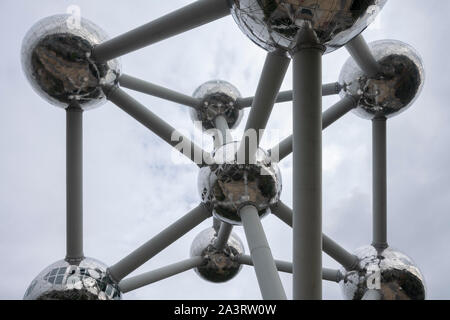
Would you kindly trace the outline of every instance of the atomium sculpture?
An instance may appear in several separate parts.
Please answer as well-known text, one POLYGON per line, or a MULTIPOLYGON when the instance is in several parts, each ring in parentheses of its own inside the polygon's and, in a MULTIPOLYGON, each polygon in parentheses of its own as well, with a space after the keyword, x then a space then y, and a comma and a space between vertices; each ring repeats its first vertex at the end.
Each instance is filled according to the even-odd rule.
POLYGON ((66 108, 72 101, 76 101, 83 110, 93 107, 106 100, 101 86, 107 84, 113 85, 117 83, 120 72, 120 64, 116 59, 105 62, 97 62, 91 59, 90 55, 93 48, 107 39, 106 33, 93 23, 83 18, 81 19, 79 28, 68 28, 68 15, 57 15, 43 19, 35 24, 24 38, 22 49, 22 65, 27 78, 37 93, 54 105, 66 108))
POLYGON ((120 299, 122 294, 191 269, 209 282, 225 282, 236 276, 244 264, 254 266, 263 299, 287 299, 278 272, 293 273, 293 299, 322 299, 322 280, 340 283, 345 299, 424 299, 426 291, 423 277, 410 258, 388 246, 387 238, 386 120, 409 108, 421 91, 424 81, 424 71, 420 57, 412 47, 398 41, 378 41, 367 45, 361 34, 385 4, 387 0, 200 0, 109 41, 100 28, 83 18, 76 28, 67 24, 69 15, 59 15, 40 20, 26 35, 22 48, 22 63, 26 76, 37 93, 52 104, 65 108, 67 113, 67 254, 65 259, 50 266, 34 279, 25 294, 24 299, 120 299), (175 148, 181 140, 192 151, 183 154, 200 166, 198 183, 202 203, 129 255, 110 267, 83 255, 82 173, 82 112, 99 105, 108 99, 175 148), (243 98, 235 86, 217 79, 201 85, 191 97, 121 73, 119 57, 125 54, 221 18, 231 14, 245 35, 268 52, 255 96, 243 98), (373 121, 373 243, 352 255, 322 232, 321 189, 322 131, 351 110, 363 118, 373 121), (211 154, 195 144, 126 93, 122 88, 131 89, 187 106, 192 120, 201 122, 201 127, 214 137, 214 150, 211 154), (133 277, 127 276, 185 234, 212 216, 213 226, 199 234, 192 244, 189 259, 133 277), (293 101, 293 135, 268 151, 262 150, 259 145, 275 102, 293 101), (273 214, 293 228, 293 263, 274 259, 260 220, 268 214, 273 214), (343 67, 339 82, 322 85, 321 72, 322 55, 338 49, 345 45, 352 56, 343 67), (277 163, 293 152, 293 210, 279 200, 282 189, 281 176, 277 163), (234 142, 229 130, 239 126, 244 110, 251 107, 243 139, 234 142), (279 92, 289 64, 293 60, 293 91, 279 92), (342 270, 322 268, 322 250, 342 265, 342 270), (241 224, 244 229, 251 255, 245 255, 242 242, 231 230, 241 224), (322 96, 340 94, 342 99, 322 114, 322 96), (175 142, 171 138, 175 132, 180 139, 175 142))

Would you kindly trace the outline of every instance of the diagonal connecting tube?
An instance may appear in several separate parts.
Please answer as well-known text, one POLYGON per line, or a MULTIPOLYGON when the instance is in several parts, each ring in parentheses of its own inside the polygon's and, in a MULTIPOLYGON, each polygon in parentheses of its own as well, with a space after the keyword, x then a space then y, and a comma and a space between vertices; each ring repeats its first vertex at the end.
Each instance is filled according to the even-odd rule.
POLYGON ((120 86, 129 89, 163 99, 188 106, 193 108, 197 108, 201 103, 200 99, 197 99, 174 91, 139 79, 126 74, 122 74, 119 79, 120 86))
POLYGON ((251 257, 263 299, 266 300, 287 300, 286 295, 283 287, 265 234, 256 208, 250 205, 242 208, 239 212, 243 225, 249 248, 251 253, 251 257))
MULTIPOLYGON (((339 270, 335 270, 326 268, 323 268, 322 273, 322 279, 325 280, 339 283, 343 279, 343 275, 339 270)), ((278 260, 274 260, 276 267, 279 272, 290 273, 292 274, 293 268, 292 263, 285 261, 278 260)), ((240 255, 235 259, 241 264, 253 266, 253 262, 251 256, 245 255, 240 255)))
POLYGON ((364 72, 367 76, 372 77, 376 76, 380 72, 380 67, 378 63, 374 57, 363 36, 360 34, 352 40, 346 45, 346 49, 348 50, 350 54, 358 65, 364 72))
MULTIPOLYGON (((380 249, 384 249, 388 246, 387 241, 387 197, 386 158, 386 118, 376 118, 372 121, 373 161, 373 241, 373 246, 380 249)), ((362 35, 359 35, 347 44, 346 47, 357 64, 366 75, 370 77, 374 77, 380 73, 380 66, 373 55, 362 35)))
POLYGON ((107 61, 137 50, 187 31, 208 23, 217 20, 230 14, 230 9, 228 4, 228 0, 199 0, 153 21, 103 43, 94 48, 92 54, 93 58, 98 61, 107 61))
POLYGON ((387 236, 387 162, 386 129, 387 119, 383 117, 379 118, 375 118, 372 122, 372 141, 373 173, 373 237, 373 247, 380 249, 384 249, 388 247, 387 236))
POLYGON ((72 104, 66 110, 66 203, 67 207, 66 218, 66 260, 72 262, 80 261, 84 258, 83 249, 83 124, 83 111, 78 104, 72 104))
POLYGON ((223 115, 219 115, 214 120, 216 128, 216 132, 214 136, 214 149, 216 149, 228 143, 233 141, 233 137, 232 136, 226 119, 223 115))
MULTIPOLYGON (((322 241, 323 251, 343 266, 346 270, 355 270, 358 266, 358 260, 356 256, 350 253, 335 242, 330 238, 324 234, 322 234, 322 241)), ((292 227, 292 218, 293 214, 292 210, 281 201, 280 200, 277 204, 271 207, 271 212, 281 220, 288 225, 292 227)))
POLYGON ((217 238, 214 244, 214 247, 218 250, 223 250, 225 246, 227 243, 232 231, 233 227, 232 225, 225 222, 221 222, 221 224, 217 234, 217 238))
POLYGON ((177 149, 181 147, 179 151, 198 165, 202 166, 213 163, 210 154, 205 151, 180 133, 156 115, 126 93, 126 92, 119 88, 114 87, 106 89, 108 99, 120 108, 145 126, 169 144, 177 149))
MULTIPOLYGON (((324 112, 322 116, 322 130, 324 130, 357 106, 357 97, 347 96, 341 100, 331 107, 324 112)), ((278 153, 278 161, 282 160, 292 153, 293 149, 293 136, 291 135, 283 140, 276 146, 269 150, 269 153, 274 155, 278 153)))
POLYGON ((211 216, 210 210, 205 205, 201 204, 184 216, 137 249, 126 257, 109 268, 109 273, 115 281, 119 282, 125 277, 164 249, 211 216))
POLYGON ((143 274, 125 279, 119 282, 119 286, 122 292, 126 293, 170 277, 181 273, 200 266, 204 263, 204 257, 193 257, 168 266, 157 269, 143 274))
POLYGON ((244 137, 241 142, 237 155, 240 160, 244 159, 252 162, 259 144, 262 138, 262 135, 266 127, 275 102, 290 62, 290 61, 285 55, 277 52, 267 54, 265 62, 254 99, 252 103, 252 107, 245 128, 244 137), (253 133, 255 135, 253 139, 247 147, 246 138, 246 136, 253 133))
MULTIPOLYGON (((335 83, 324 84, 322 87, 322 96, 328 96, 337 94, 341 91, 342 87, 340 83, 338 82, 333 82, 335 83)), ((279 93, 276 98, 275 103, 280 103, 292 101, 293 97, 293 92, 294 91, 290 90, 289 91, 285 91, 279 92, 279 93)), ((242 108, 246 108, 252 106, 253 101, 255 97, 249 97, 245 98, 239 98, 237 102, 238 102, 238 105, 242 108)))

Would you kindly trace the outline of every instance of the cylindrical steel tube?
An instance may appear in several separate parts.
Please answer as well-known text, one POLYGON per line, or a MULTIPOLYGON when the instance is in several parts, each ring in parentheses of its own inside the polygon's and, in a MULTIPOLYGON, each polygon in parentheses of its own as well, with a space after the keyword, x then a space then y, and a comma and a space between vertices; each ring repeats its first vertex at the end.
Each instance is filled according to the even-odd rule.
POLYGON ((254 99, 252 102, 252 107, 245 128, 245 134, 250 130, 255 130, 256 140, 258 141, 252 141, 248 147, 242 138, 238 153, 238 159, 241 159, 242 155, 246 152, 246 146, 249 154, 244 158, 252 160, 256 154, 256 150, 262 138, 263 133, 266 127, 276 99, 288 68, 290 61, 285 55, 281 55, 277 52, 267 54, 265 62, 254 99))
POLYGON ((170 101, 188 106, 195 108, 199 107, 201 101, 198 99, 177 92, 142 80, 125 74, 122 74, 119 79, 120 86, 129 89, 170 101))
MULTIPOLYGON (((357 97, 345 97, 334 105, 327 109, 322 115, 322 130, 324 130, 336 121, 342 117, 357 106, 357 97)), ((293 137, 292 135, 282 140, 276 147, 275 147, 268 151, 272 154, 277 147, 278 149, 278 161, 280 161, 292 153, 293 147, 293 137)))
POLYGON ((348 43, 346 46, 347 49, 355 61, 361 69, 367 76, 372 77, 376 76, 379 72, 379 65, 372 53, 363 36, 360 34, 348 43))
POLYGON ((315 47, 301 49, 293 54, 293 165, 293 300, 317 300, 322 298, 322 57, 323 51, 315 47))
POLYGON ((221 250, 224 249, 224 248, 227 243, 232 231, 233 227, 232 225, 225 222, 222 222, 220 228, 218 232, 217 238, 214 244, 214 245, 217 250, 221 250))
POLYGON ((93 59, 100 61, 107 61, 158 42, 184 32, 226 16, 230 14, 230 10, 228 0, 199 0, 144 25, 119 36, 109 40, 95 47, 92 53, 93 59))
POLYGON ((192 210, 187 214, 171 225, 123 259, 109 268, 109 273, 115 281, 119 281, 135 270, 150 259, 198 225, 206 219, 211 216, 210 211, 202 204, 192 210))
POLYGON ((386 137, 386 118, 377 118, 373 120, 373 151, 372 149, 373 157, 373 245, 377 248, 383 249, 387 247, 387 170, 386 137))
POLYGON ((77 105, 71 105, 66 111, 66 194, 66 203, 67 207, 66 218, 66 259, 72 261, 80 260, 84 257, 83 250, 83 110, 77 105))
POLYGON ((119 282, 119 286, 122 292, 126 293, 145 286, 170 277, 202 265, 204 261, 204 257, 194 257, 189 259, 155 270, 133 277, 125 279, 119 282))
POLYGON ((263 299, 268 300, 287 300, 286 295, 281 282, 271 251, 264 232, 257 210, 254 206, 244 206, 239 212, 241 217, 255 271, 263 299))
MULTIPOLYGON (((322 250, 331 257, 342 265, 348 270, 352 270, 358 267, 358 260, 356 256, 350 253, 326 235, 322 233, 322 250)), ((271 212, 281 220, 288 225, 292 227, 292 210, 281 201, 279 201, 276 205, 271 207, 271 212)))
POLYGON ((200 166, 213 163, 210 154, 205 151, 175 129, 126 93, 126 92, 119 88, 114 88, 108 92, 108 99, 154 133, 173 147, 178 148, 181 140, 183 146, 190 150, 177 150, 200 166))
POLYGON ((216 129, 218 130, 220 134, 220 138, 218 138, 222 141, 219 141, 220 146, 232 142, 233 140, 228 124, 224 116, 217 116, 215 120, 216 129))

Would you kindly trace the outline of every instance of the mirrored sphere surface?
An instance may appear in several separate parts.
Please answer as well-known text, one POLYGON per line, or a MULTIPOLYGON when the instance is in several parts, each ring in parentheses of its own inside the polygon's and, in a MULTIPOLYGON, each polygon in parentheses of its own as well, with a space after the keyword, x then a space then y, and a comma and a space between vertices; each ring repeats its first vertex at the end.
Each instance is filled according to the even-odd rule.
POLYGON ((270 206, 277 203, 279 200, 282 188, 281 174, 279 168, 275 162, 272 162, 267 153, 263 149, 258 149, 254 163, 246 164, 241 164, 245 161, 238 161, 236 154, 240 146, 240 142, 231 142, 217 149, 214 154, 215 165, 204 167, 200 170, 198 182, 198 186, 202 201, 213 208, 213 215, 220 220, 235 225, 241 225, 241 220, 238 212, 243 206, 252 205, 257 208, 259 216, 263 217, 270 213, 270 206))
POLYGON ((380 300, 424 300, 426 295, 425 281, 419 269, 409 257, 402 253, 391 248, 379 250, 372 246, 368 246, 358 249, 355 254, 359 259, 359 271, 342 271, 345 276, 340 284, 344 298, 350 300, 359 300, 368 299, 370 295, 380 300))
POLYGON ((203 266, 194 269, 197 274, 204 279, 212 282, 219 283, 228 281, 235 277, 238 274, 242 267, 243 266, 236 261, 237 256, 244 254, 245 250, 242 242, 238 236, 234 233, 231 234, 227 243, 223 250, 218 250, 213 246, 217 238, 217 234, 214 228, 208 228, 200 233, 194 240, 191 247, 190 254, 191 257, 202 256, 207 260, 203 266))
POLYGON ((200 121, 204 131, 216 128, 215 121, 216 117, 220 115, 226 119, 229 128, 233 129, 237 127, 241 121, 244 113, 238 104, 237 99, 241 97, 241 96, 237 88, 228 82, 220 80, 213 80, 205 83, 195 90, 193 97, 202 100, 200 107, 197 109, 190 108, 189 110, 192 121, 200 121))
POLYGON ((367 77, 357 65, 352 57, 345 64, 340 75, 340 82, 344 88, 340 93, 341 97, 345 97, 346 95, 359 96, 358 107, 353 111, 360 117, 371 120, 377 117, 383 117, 390 118, 408 109, 413 103, 419 95, 423 87, 425 79, 425 73, 422 61, 419 55, 414 48, 402 42, 395 40, 382 40, 368 44, 375 58, 379 63, 381 72, 376 77, 367 77))
POLYGON ((100 262, 91 258, 86 258, 78 264, 73 264, 69 263, 65 260, 58 261, 45 269, 32 281, 24 296, 24 300, 119 300, 122 296, 118 286, 107 274, 107 266, 100 262))
POLYGON ((99 27, 93 23, 83 18, 77 24, 70 15, 62 14, 45 18, 36 23, 27 33, 22 44, 21 54, 22 68, 28 80, 36 92, 47 101, 54 105, 65 108, 71 103, 76 101, 82 109, 87 110, 105 101, 105 95, 101 87, 103 85, 113 85, 117 84, 120 71, 120 62, 116 59, 102 63, 98 63, 90 58, 92 48, 108 39, 106 33, 99 27))
POLYGON ((280 49, 290 51, 303 44, 301 38, 306 34, 312 35, 315 42, 326 47, 326 54, 343 46, 364 30, 375 18, 378 13, 383 7, 387 0, 342 0, 338 1, 330 0, 230 0, 232 5, 232 14, 239 27, 251 40, 264 49, 270 52, 280 49))

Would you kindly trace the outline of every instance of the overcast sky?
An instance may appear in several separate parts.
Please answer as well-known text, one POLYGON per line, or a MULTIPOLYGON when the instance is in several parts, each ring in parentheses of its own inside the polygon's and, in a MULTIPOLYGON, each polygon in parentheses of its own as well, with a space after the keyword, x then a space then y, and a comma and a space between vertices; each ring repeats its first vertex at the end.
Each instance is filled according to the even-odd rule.
MULTIPOLYGON (((0 286, 0 299, 21 299, 28 285, 42 269, 65 256, 65 112, 48 104, 35 94, 23 75, 20 63, 21 41, 28 29, 41 18, 66 11, 71 4, 79 5, 83 16, 95 22, 113 37, 191 2, 187 0, 79 1, 43 0, 39 1, 1 0, 0 5, 0 28, 2 47, 0 66, 0 151, 0 272, 3 276, 0 286)), ((450 280, 445 277, 450 269, 450 172, 449 168, 450 112, 448 105, 450 65, 448 55, 450 1, 390 0, 375 25, 364 33, 366 40, 397 39, 413 45, 423 57, 427 78, 423 92, 412 108, 388 122, 388 220, 389 244, 414 258, 426 278, 429 299, 450 299, 450 280)), ((85 254, 112 265, 198 204, 197 181, 198 168, 191 163, 173 165, 170 147, 119 109, 109 103, 84 114, 84 188, 85 254)), ((254 95, 266 53, 245 37, 230 16, 218 21, 123 57, 123 72, 187 94, 208 80, 221 79, 231 82, 246 96, 254 95)), ((371 123, 349 114, 324 132, 324 170, 323 231, 350 251, 371 242, 371 123)), ((230 282, 218 285, 206 282, 190 271, 124 295, 126 299, 261 299, 253 268, 246 267, 230 282)), ((137 93, 131 94, 165 120, 201 143, 201 134, 193 127, 185 107, 137 93)), ((213 224, 209 219, 137 270, 134 275, 188 258, 190 245, 197 234, 213 224)), ((291 229, 270 215, 263 222, 274 256, 279 259, 291 261, 292 249, 291 229)), ((268 129, 280 129, 280 139, 292 133, 291 103, 275 105, 268 129)), ((349 55, 344 48, 324 57, 323 82, 337 81, 341 67, 349 55)), ((292 156, 282 161, 283 189, 282 200, 292 206, 292 156)), ((324 282, 324 299, 341 299, 339 284, 324 282)), ((291 275, 280 274, 288 297, 292 297, 291 275)), ((291 66, 281 89, 292 89, 291 66)), ((337 268, 338 264, 324 255, 324 267, 337 268)), ((324 109, 336 102, 338 97, 324 98, 324 109)), ((245 241, 242 227, 234 230, 245 241)), ((273 144, 266 139, 262 146, 269 147, 273 144)))

